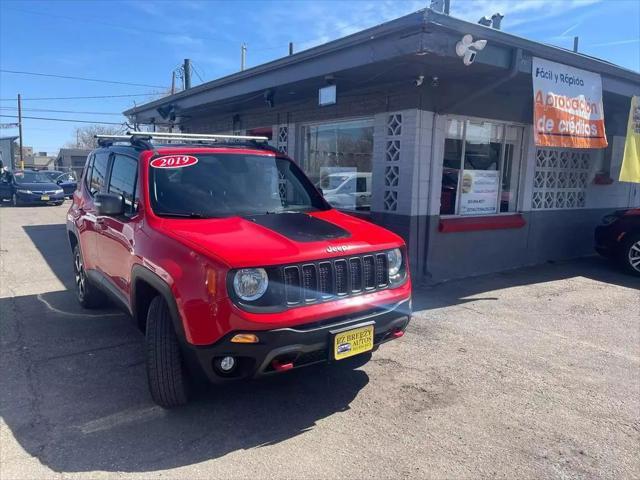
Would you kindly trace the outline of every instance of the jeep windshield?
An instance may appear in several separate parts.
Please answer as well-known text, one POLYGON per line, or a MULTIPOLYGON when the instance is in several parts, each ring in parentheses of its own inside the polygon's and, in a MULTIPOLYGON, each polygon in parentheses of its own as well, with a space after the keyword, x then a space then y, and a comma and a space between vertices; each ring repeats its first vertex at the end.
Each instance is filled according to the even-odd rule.
POLYGON ((199 160, 186 166, 171 168, 154 166, 157 162, 152 162, 150 168, 149 185, 151 202, 154 213, 160 216, 192 218, 209 218, 235 216, 243 216, 324 210, 329 208, 318 192, 296 164, 289 160, 263 155, 225 154, 201 154, 192 156, 199 160))

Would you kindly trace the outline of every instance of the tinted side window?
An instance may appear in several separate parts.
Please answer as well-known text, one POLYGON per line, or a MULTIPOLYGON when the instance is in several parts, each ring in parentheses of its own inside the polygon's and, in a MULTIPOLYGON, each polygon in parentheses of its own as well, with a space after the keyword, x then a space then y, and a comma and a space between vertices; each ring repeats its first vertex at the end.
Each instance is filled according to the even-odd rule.
POLYGON ((102 190, 105 184, 109 156, 109 152, 98 152, 95 154, 91 176, 90 187, 90 191, 92 195, 102 190))
POLYGON ((368 179, 359 177, 358 179, 357 177, 357 182, 356 191, 359 192, 367 192, 367 180, 368 179))
POLYGON ((125 214, 130 215, 135 213, 137 205, 135 201, 135 191, 137 176, 137 160, 131 157, 116 154, 114 158, 109 185, 108 191, 114 193, 122 194, 125 202, 125 214))
POLYGON ((85 168, 83 173, 83 177, 85 185, 88 190, 90 190, 90 182, 92 170, 93 165, 94 155, 91 155, 85 165, 85 168))

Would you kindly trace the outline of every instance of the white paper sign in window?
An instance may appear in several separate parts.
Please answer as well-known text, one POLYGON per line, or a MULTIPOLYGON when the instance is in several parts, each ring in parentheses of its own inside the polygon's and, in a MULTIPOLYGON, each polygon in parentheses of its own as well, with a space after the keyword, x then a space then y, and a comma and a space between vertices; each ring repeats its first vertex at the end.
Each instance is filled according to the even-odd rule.
POLYGON ((460 215, 477 215, 492 214, 497 212, 497 203, 499 187, 499 172, 494 170, 464 170, 462 180, 460 198, 460 215))

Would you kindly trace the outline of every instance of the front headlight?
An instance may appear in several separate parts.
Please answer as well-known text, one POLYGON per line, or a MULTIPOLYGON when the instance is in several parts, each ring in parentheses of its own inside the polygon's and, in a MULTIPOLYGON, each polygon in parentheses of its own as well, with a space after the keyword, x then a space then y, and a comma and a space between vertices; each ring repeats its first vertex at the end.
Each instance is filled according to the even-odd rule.
POLYGON ((53 193, 58 194, 62 194, 64 193, 63 189, 58 189, 53 193))
POLYGON ((17 189, 16 191, 17 193, 28 194, 32 194, 32 192, 31 190, 23 189, 17 189))
POLYGON ((387 252, 388 266, 388 274, 391 279, 399 274, 400 270, 402 266, 402 254, 401 249, 397 248, 387 252))
POLYGON ((264 268, 251 268, 238 270, 234 275, 233 284, 234 289, 239 298, 246 301, 254 301, 263 296, 267 289, 268 285, 268 276, 264 268))

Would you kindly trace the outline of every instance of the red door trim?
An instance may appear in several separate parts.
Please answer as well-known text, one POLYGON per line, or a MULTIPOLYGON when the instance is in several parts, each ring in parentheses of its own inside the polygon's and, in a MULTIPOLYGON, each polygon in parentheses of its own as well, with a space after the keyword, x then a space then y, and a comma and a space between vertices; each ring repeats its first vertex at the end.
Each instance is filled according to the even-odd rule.
POLYGON ((516 214, 512 215, 500 215, 476 217, 444 218, 440 218, 438 230, 442 233, 448 233, 474 231, 505 229, 513 229, 522 227, 527 224, 521 214, 516 214))

